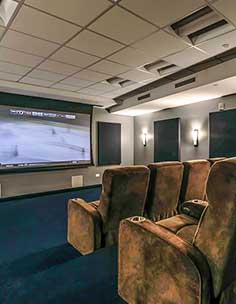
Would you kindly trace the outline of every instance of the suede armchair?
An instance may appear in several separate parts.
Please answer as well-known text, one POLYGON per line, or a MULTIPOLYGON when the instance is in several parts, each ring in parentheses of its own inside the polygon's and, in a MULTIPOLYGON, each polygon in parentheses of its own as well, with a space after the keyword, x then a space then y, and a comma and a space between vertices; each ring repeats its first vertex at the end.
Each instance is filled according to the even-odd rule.
POLYGON ((138 215, 143 215, 149 180, 149 169, 144 166, 132 166, 128 167, 120 167, 105 170, 102 182, 102 195, 101 193, 100 201, 88 203, 80 199, 73 199, 68 202, 68 242, 82 254, 87 254, 92 252, 99 248, 111 245, 117 242, 119 224, 122 219, 132 216, 138 215))
POLYGON ((145 213, 148 218, 153 221, 158 221, 162 219, 168 218, 177 214, 178 212, 178 207, 184 167, 182 163, 173 161, 171 162, 164 162, 149 164, 148 167, 150 170, 150 179, 147 200, 145 208, 145 213))
POLYGON ((132 218, 122 221, 120 225, 119 242, 119 282, 118 291, 121 297, 130 304, 157 304, 236 304, 236 177, 236 157, 213 164, 207 183, 207 195, 209 202, 206 206, 198 224, 184 225, 182 227, 177 215, 169 219, 169 224, 163 225, 153 223, 149 220, 132 218))

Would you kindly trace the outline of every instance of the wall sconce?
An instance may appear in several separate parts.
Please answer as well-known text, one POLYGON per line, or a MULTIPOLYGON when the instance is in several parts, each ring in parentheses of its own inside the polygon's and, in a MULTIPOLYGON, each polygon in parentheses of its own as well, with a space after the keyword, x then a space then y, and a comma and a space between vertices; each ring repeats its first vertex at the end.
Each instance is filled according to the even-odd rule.
POLYGON ((194 129, 192 133, 193 143, 194 147, 198 147, 199 143, 199 130, 198 129, 194 129))
POLYGON ((145 147, 147 146, 147 142, 148 136, 146 128, 145 131, 144 129, 141 138, 142 136, 142 142, 144 147, 145 147))

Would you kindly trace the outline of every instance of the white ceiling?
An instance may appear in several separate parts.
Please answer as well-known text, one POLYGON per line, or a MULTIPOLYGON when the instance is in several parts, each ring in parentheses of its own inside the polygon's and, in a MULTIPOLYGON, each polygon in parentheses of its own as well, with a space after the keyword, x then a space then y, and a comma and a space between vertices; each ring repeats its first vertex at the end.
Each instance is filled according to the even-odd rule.
POLYGON ((114 104, 113 98, 128 92, 145 84, 158 79, 158 75, 142 71, 142 66, 153 61, 163 59, 184 68, 227 50, 222 45, 229 44, 228 49, 236 46, 236 0, 217 0, 213 1, 201 0, 147 0, 143 1, 131 0, 114 1, 110 0, 71 0, 67 1, 59 0, 19 0, 16 13, 10 21, 7 27, 0 27, 0 87, 2 91, 8 91, 27 92, 33 95, 53 97, 60 99, 84 102, 102 105, 106 107, 114 104), (228 20, 235 28, 232 32, 212 39, 196 46, 191 45, 167 30, 169 25, 205 5, 209 5, 218 13, 228 20), (104 80, 114 76, 118 76, 125 79, 132 80, 133 84, 124 88, 118 88, 104 83, 104 80))

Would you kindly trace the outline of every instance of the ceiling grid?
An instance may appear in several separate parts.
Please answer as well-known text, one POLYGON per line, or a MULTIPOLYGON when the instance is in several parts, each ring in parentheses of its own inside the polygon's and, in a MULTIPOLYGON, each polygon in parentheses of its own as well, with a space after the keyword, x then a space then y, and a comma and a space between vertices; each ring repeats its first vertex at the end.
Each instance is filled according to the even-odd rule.
POLYGON ((114 104, 113 99, 128 92, 159 79, 160 75, 146 71, 142 67, 148 63, 160 60, 164 60, 183 69, 225 51, 225 47, 232 48, 236 46, 236 19, 232 14, 232 10, 236 8, 235 0, 217 0, 213 1, 201 0, 182 0, 173 4, 173 0, 147 0, 143 1, 129 0, 98 0, 95 5, 94 0, 69 0, 70 6, 65 6, 63 0, 20 0, 15 12, 6 28, 0 26, 0 81, 9 81, 18 85, 34 86, 34 90, 46 88, 48 92, 58 90, 63 96, 63 92, 73 92, 74 96, 78 95, 78 102, 85 95, 94 104, 94 97, 98 97, 101 105, 108 106, 107 102, 114 104), (191 44, 170 30, 170 25, 201 8, 207 5, 235 27, 231 32, 196 45, 191 44), (106 79, 118 76, 132 83, 126 87, 113 86, 105 83, 106 79))

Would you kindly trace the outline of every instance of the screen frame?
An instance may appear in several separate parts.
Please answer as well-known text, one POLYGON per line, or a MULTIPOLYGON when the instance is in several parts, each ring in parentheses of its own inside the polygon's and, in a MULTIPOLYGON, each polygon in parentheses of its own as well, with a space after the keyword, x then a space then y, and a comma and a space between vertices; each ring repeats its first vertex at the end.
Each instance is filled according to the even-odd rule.
POLYGON ((82 168, 86 168, 94 165, 93 152, 92 132, 93 133, 92 126, 93 128, 93 105, 80 103, 70 102, 52 99, 22 95, 8 93, 4 93, 0 92, 0 106, 16 107, 36 109, 41 110, 49 110, 54 111, 74 113, 83 114, 90 114, 90 162, 86 163, 77 164, 71 163, 50 163, 41 165, 34 164, 36 165, 30 166, 8 167, 0 168, 0 174, 17 174, 37 172, 41 172, 59 170, 68 170, 82 168))

